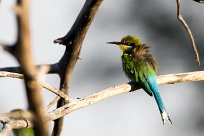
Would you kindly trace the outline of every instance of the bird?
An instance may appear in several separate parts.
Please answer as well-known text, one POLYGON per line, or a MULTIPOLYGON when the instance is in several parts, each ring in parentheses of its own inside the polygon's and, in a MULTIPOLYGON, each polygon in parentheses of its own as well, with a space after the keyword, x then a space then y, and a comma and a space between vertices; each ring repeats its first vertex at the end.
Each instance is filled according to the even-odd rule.
POLYGON ((142 43, 137 37, 130 35, 127 36, 123 37, 120 42, 112 41, 114 42, 106 42, 109 44, 113 44, 118 45, 122 52, 122 56, 121 57, 123 70, 128 78, 134 83, 138 85, 149 95, 154 97, 161 115, 162 121, 164 125, 168 120, 172 125, 172 122, 167 112, 164 104, 160 95, 156 78, 156 76, 158 64, 154 57, 151 54, 147 45, 142 43))

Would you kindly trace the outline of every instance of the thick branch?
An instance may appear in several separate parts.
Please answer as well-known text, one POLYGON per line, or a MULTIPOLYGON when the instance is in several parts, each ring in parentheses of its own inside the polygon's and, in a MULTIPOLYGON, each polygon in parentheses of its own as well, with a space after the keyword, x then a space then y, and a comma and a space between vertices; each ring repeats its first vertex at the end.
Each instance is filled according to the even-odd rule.
MULTIPOLYGON (((61 90, 67 94, 69 94, 69 87, 73 70, 77 60, 78 60, 83 41, 91 23, 99 7, 103 0, 86 0, 86 1, 75 22, 68 33, 63 37, 58 39, 54 40, 54 43, 57 43, 65 45, 66 47, 65 53, 59 62, 60 70, 61 70, 59 74, 60 74, 61 79, 60 84, 60 90, 61 90)), ((54 127, 52 135, 55 136, 59 136, 61 132, 63 123, 63 118, 60 119, 55 121, 54 127)), ((64 105, 64 101, 62 98, 58 103, 57 107, 62 107, 60 106, 64 105)))
MULTIPOLYGON (((114 86, 109 88, 98 92, 92 95, 86 97, 80 100, 79 101, 64 105, 64 106, 57 109, 51 112, 49 115, 50 120, 53 120, 66 115, 72 112, 81 108, 86 107, 100 101, 108 98, 114 96, 121 94, 130 92, 134 90, 140 89, 140 87, 134 84, 130 83, 126 84, 128 83, 116 86, 114 86)), ((199 81, 204 80, 204 71, 196 71, 198 72, 194 72, 184 73, 174 74, 162 75, 157 77, 158 84, 171 84, 184 82, 195 81, 199 81)))
MULTIPOLYGON (((135 84, 130 83, 126 83, 124 84, 123 84, 111 87, 100 91, 96 93, 83 98, 77 101, 72 101, 57 109, 49 113, 47 119, 49 121, 55 120, 64 116, 72 112, 91 105, 108 98, 121 94, 130 92, 141 88, 135 84)), ((162 75, 157 77, 157 80, 158 84, 171 84, 185 82, 196 81, 200 81, 204 80, 204 71, 197 71, 195 72, 182 73, 174 74, 162 75)), ((14 126, 18 126, 18 128, 25 128, 25 121, 23 120, 19 120, 17 121, 21 121, 22 125, 16 121, 13 125, 14 126)), ((31 122, 27 121, 29 122, 29 126, 28 127, 32 126, 31 122)))
POLYGON ((194 48, 195 57, 197 61, 199 66, 200 66, 200 60, 198 52, 196 46, 194 38, 192 33, 190 29, 185 21, 182 16, 180 10, 180 0, 177 0, 177 17, 180 21, 186 30, 190 38, 192 44, 193 50, 194 48))
POLYGON ((103 0, 87 0, 84 5, 75 22, 68 33, 63 37, 53 41, 56 43, 59 43, 67 46, 64 54, 59 63, 60 71, 60 75, 62 83, 61 84, 61 89, 66 90, 64 91, 68 92, 71 75, 72 73, 77 60, 78 60, 82 44, 86 34, 93 19, 100 5, 103 0))
POLYGON ((41 136, 49 136, 48 122, 45 119, 45 113, 41 95, 40 90, 39 76, 38 71, 34 66, 32 55, 30 40, 29 18, 29 0, 17 0, 17 5, 15 9, 17 16, 17 21, 18 35, 16 44, 13 47, 14 51, 13 55, 15 56, 22 67, 22 72, 24 75, 26 89, 29 106, 30 109, 33 113, 35 118, 34 123, 34 127, 36 135, 41 136))

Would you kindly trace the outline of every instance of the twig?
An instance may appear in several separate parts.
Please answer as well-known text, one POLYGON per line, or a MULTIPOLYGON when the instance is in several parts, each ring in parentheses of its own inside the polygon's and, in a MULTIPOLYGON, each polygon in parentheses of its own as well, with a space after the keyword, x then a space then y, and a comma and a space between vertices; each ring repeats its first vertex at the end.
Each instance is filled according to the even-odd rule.
MULTIPOLYGON (((136 90, 140 89, 140 87, 135 84, 130 83, 126 83, 124 84, 123 84, 115 86, 105 89, 93 94, 83 98, 77 101, 72 101, 59 108, 55 110, 50 112, 47 117, 46 120, 50 121, 55 120, 64 116, 72 112, 91 105, 96 103, 102 100, 121 94, 130 92, 136 90)), ((204 71, 197 71, 195 72, 182 73, 174 74, 170 74, 158 76, 157 79, 158 84, 171 84, 185 82, 196 81, 200 81, 204 80, 204 71)), ((20 121, 22 122, 20 123, 19 123, 16 121, 13 125, 15 129, 15 127, 21 128, 25 128, 25 122, 22 121, 24 120, 17 120, 20 121)), ((33 124, 30 122, 29 127, 33 124)))
MULTIPOLYGON (((49 68, 48 72, 46 73, 49 74, 58 74, 59 70, 59 68, 58 63, 54 63, 56 64, 46 64, 34 66, 38 69, 43 66, 48 66, 49 68)), ((16 67, 10 67, 0 68, 0 71, 4 71, 17 73, 22 74, 22 68, 18 66, 16 67)), ((3 47, 5 47, 4 45, 3 47)))
POLYGON ((197 61, 199 66, 200 66, 200 60, 198 52, 196 47, 194 38, 192 33, 187 24, 183 18, 180 11, 180 0, 177 0, 177 17, 183 25, 186 30, 187 31, 191 41, 193 49, 194 49, 195 57, 197 61))
POLYGON ((0 77, 7 77, 16 78, 23 79, 24 78, 23 74, 14 73, 10 72, 0 71, 0 77))
MULTIPOLYGON (((86 0, 86 1, 83 7, 73 25, 69 31, 64 37, 54 40, 54 43, 57 43, 65 45, 66 47, 65 53, 59 62, 60 71, 59 74, 61 78, 60 83, 60 90, 64 92, 64 93, 68 95, 69 93, 69 87, 73 70, 77 60, 78 60, 83 41, 91 23, 99 7, 103 0, 86 0)), ((60 136, 63 124, 63 118, 56 120, 54 126, 52 136, 60 136)), ((60 107, 65 104, 64 100, 60 99, 56 107, 60 107)))
POLYGON ((46 112, 47 111, 55 104, 60 100, 60 97, 58 96, 54 98, 49 104, 46 108, 46 112))
MULTIPOLYGON (((40 81, 40 85, 44 88, 59 96, 65 100, 65 101, 69 101, 70 100, 68 96, 66 94, 50 85, 42 81, 40 81)), ((7 77, 16 78, 23 79, 24 78, 23 74, 21 74, 9 72, 0 71, 0 77, 7 77)))
POLYGON ((41 80, 41 85, 48 90, 59 96, 65 100, 65 101, 69 101, 71 99, 67 96, 69 95, 67 95, 63 92, 46 83, 42 81, 41 80))

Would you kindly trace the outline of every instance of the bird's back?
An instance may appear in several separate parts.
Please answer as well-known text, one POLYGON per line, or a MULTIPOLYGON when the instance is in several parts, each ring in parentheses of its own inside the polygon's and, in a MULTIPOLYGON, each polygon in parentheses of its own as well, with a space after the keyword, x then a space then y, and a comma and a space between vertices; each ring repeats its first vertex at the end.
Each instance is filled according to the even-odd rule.
POLYGON ((156 80, 156 76, 157 64, 155 60, 149 52, 148 47, 145 45, 140 45, 142 46, 137 46, 129 52, 124 52, 122 56, 122 59, 123 69, 127 76, 129 78, 133 81, 137 82, 148 94, 152 96, 152 92, 149 84, 147 79, 150 78, 154 78, 154 80, 156 80))

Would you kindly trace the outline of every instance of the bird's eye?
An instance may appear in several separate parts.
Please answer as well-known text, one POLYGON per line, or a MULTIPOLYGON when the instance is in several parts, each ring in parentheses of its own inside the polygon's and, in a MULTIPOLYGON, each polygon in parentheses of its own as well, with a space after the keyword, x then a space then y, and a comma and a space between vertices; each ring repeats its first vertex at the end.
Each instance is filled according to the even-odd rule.
POLYGON ((134 43, 129 43, 128 46, 134 46, 134 43))

